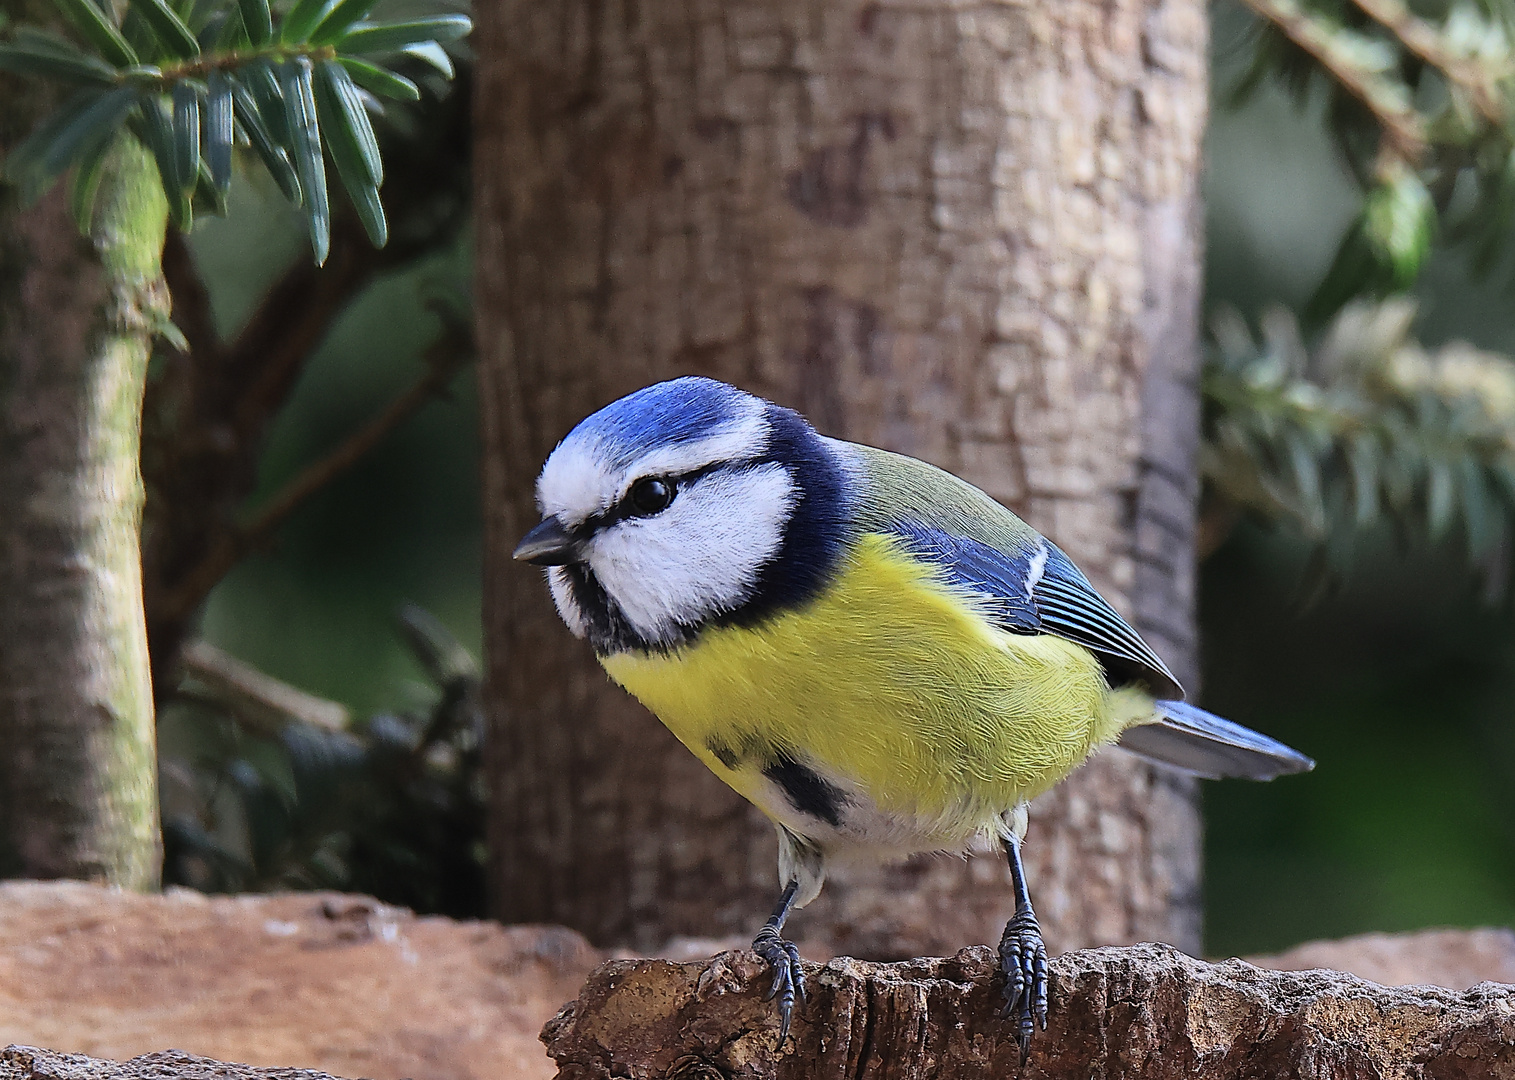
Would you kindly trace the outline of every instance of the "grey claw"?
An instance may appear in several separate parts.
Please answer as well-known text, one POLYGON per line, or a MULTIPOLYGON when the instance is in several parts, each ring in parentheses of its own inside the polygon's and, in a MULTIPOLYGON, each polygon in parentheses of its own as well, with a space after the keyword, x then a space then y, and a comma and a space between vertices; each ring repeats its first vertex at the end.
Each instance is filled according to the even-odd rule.
POLYGON ((796 999, 807 1001, 806 989, 797 948, 793 943, 780 938, 775 930, 765 927, 753 941, 753 950, 773 967, 773 982, 764 1000, 772 1001, 776 998, 781 1024, 778 1047, 782 1048, 789 1035, 796 999))
POLYGON ((1020 1048, 1022 1065, 1028 1060, 1031 1038, 1037 1028, 1046 1029, 1048 1010, 1048 969, 1046 949, 1034 915, 1027 911, 1018 913, 1007 925, 1000 944, 1001 967, 1006 977, 1002 1018, 1017 1020, 1015 1034, 1020 1048))

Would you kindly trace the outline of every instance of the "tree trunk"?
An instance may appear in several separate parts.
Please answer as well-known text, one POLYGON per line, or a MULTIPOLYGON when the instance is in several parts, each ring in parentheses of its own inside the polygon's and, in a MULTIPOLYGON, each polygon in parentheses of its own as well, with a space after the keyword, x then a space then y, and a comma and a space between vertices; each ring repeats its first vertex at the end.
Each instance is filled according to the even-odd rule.
MULTIPOLYGON (((110 158, 90 236, 80 236, 60 186, 30 209, 0 209, 0 870, 10 876, 86 878, 136 889, 157 888, 160 860, 153 709, 142 607, 138 532, 142 495, 138 467, 141 405, 154 324, 166 317, 167 299, 158 269, 167 211, 150 158, 132 139, 123 137, 110 158)), ((14 146, 50 103, 6 81, 0 145, 14 146)))
MULTIPOLYGON (((1197 0, 1123 0, 985 5, 809 0, 622 5, 592 0, 500 0, 479 8, 477 307, 486 446, 486 627, 494 737, 492 849, 496 913, 510 920, 567 922, 597 941, 652 947, 673 935, 751 932, 777 893, 772 830, 603 675, 557 620, 539 575, 510 561, 510 548, 536 518, 531 485, 544 456, 578 418, 639 385, 691 371, 723 378, 802 410, 824 432, 917 455, 975 482, 1058 541, 1192 685, 1195 668, 1192 599, 1199 150, 1206 91, 1204 6, 1197 0)), ((1053 949, 1152 938, 1198 948, 1198 821, 1191 787, 1112 751, 1035 806, 1026 853, 1034 898, 1053 949)), ((837 875, 792 929, 861 955, 901 956, 994 940, 1013 906, 1001 858, 988 853, 837 875)))

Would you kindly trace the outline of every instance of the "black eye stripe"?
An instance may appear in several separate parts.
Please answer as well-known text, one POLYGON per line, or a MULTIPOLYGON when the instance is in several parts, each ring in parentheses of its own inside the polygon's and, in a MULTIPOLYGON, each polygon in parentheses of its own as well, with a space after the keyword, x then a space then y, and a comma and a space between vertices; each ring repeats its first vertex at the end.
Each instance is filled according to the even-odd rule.
POLYGON ((632 491, 644 480, 655 479, 668 484, 675 492, 682 491, 700 479, 718 470, 750 463, 715 462, 696 469, 677 474, 639 477, 631 483, 622 498, 608 510, 588 518, 573 532, 575 537, 584 538, 629 518, 647 517, 644 512, 637 510, 630 500, 632 491))

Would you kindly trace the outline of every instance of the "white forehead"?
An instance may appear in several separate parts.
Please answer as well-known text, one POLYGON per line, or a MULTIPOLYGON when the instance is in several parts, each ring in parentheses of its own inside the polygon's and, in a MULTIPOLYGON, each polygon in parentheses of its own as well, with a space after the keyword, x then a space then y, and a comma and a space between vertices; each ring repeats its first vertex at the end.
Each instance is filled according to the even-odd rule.
POLYGON ((771 431, 762 400, 744 395, 730 404, 729 414, 696 436, 666 442, 655 429, 645 432, 639 444, 629 444, 622 432, 612 437, 583 424, 563 440, 546 461, 536 487, 538 508, 544 516, 551 515, 570 527, 617 504, 635 480, 648 476, 677 476, 717 463, 746 460, 760 454, 765 448, 771 431))

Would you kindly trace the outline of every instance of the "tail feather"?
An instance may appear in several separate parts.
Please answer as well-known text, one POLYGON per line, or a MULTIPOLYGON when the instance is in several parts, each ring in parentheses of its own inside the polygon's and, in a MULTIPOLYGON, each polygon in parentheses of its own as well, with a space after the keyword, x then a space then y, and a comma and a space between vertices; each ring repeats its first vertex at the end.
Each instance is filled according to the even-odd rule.
POLYGON ((1157 716, 1153 721, 1126 729, 1119 739, 1119 744, 1143 757, 1206 778, 1235 777, 1268 781, 1278 776, 1312 770, 1315 763, 1310 758, 1273 739, 1181 701, 1163 700, 1155 702, 1157 716))

